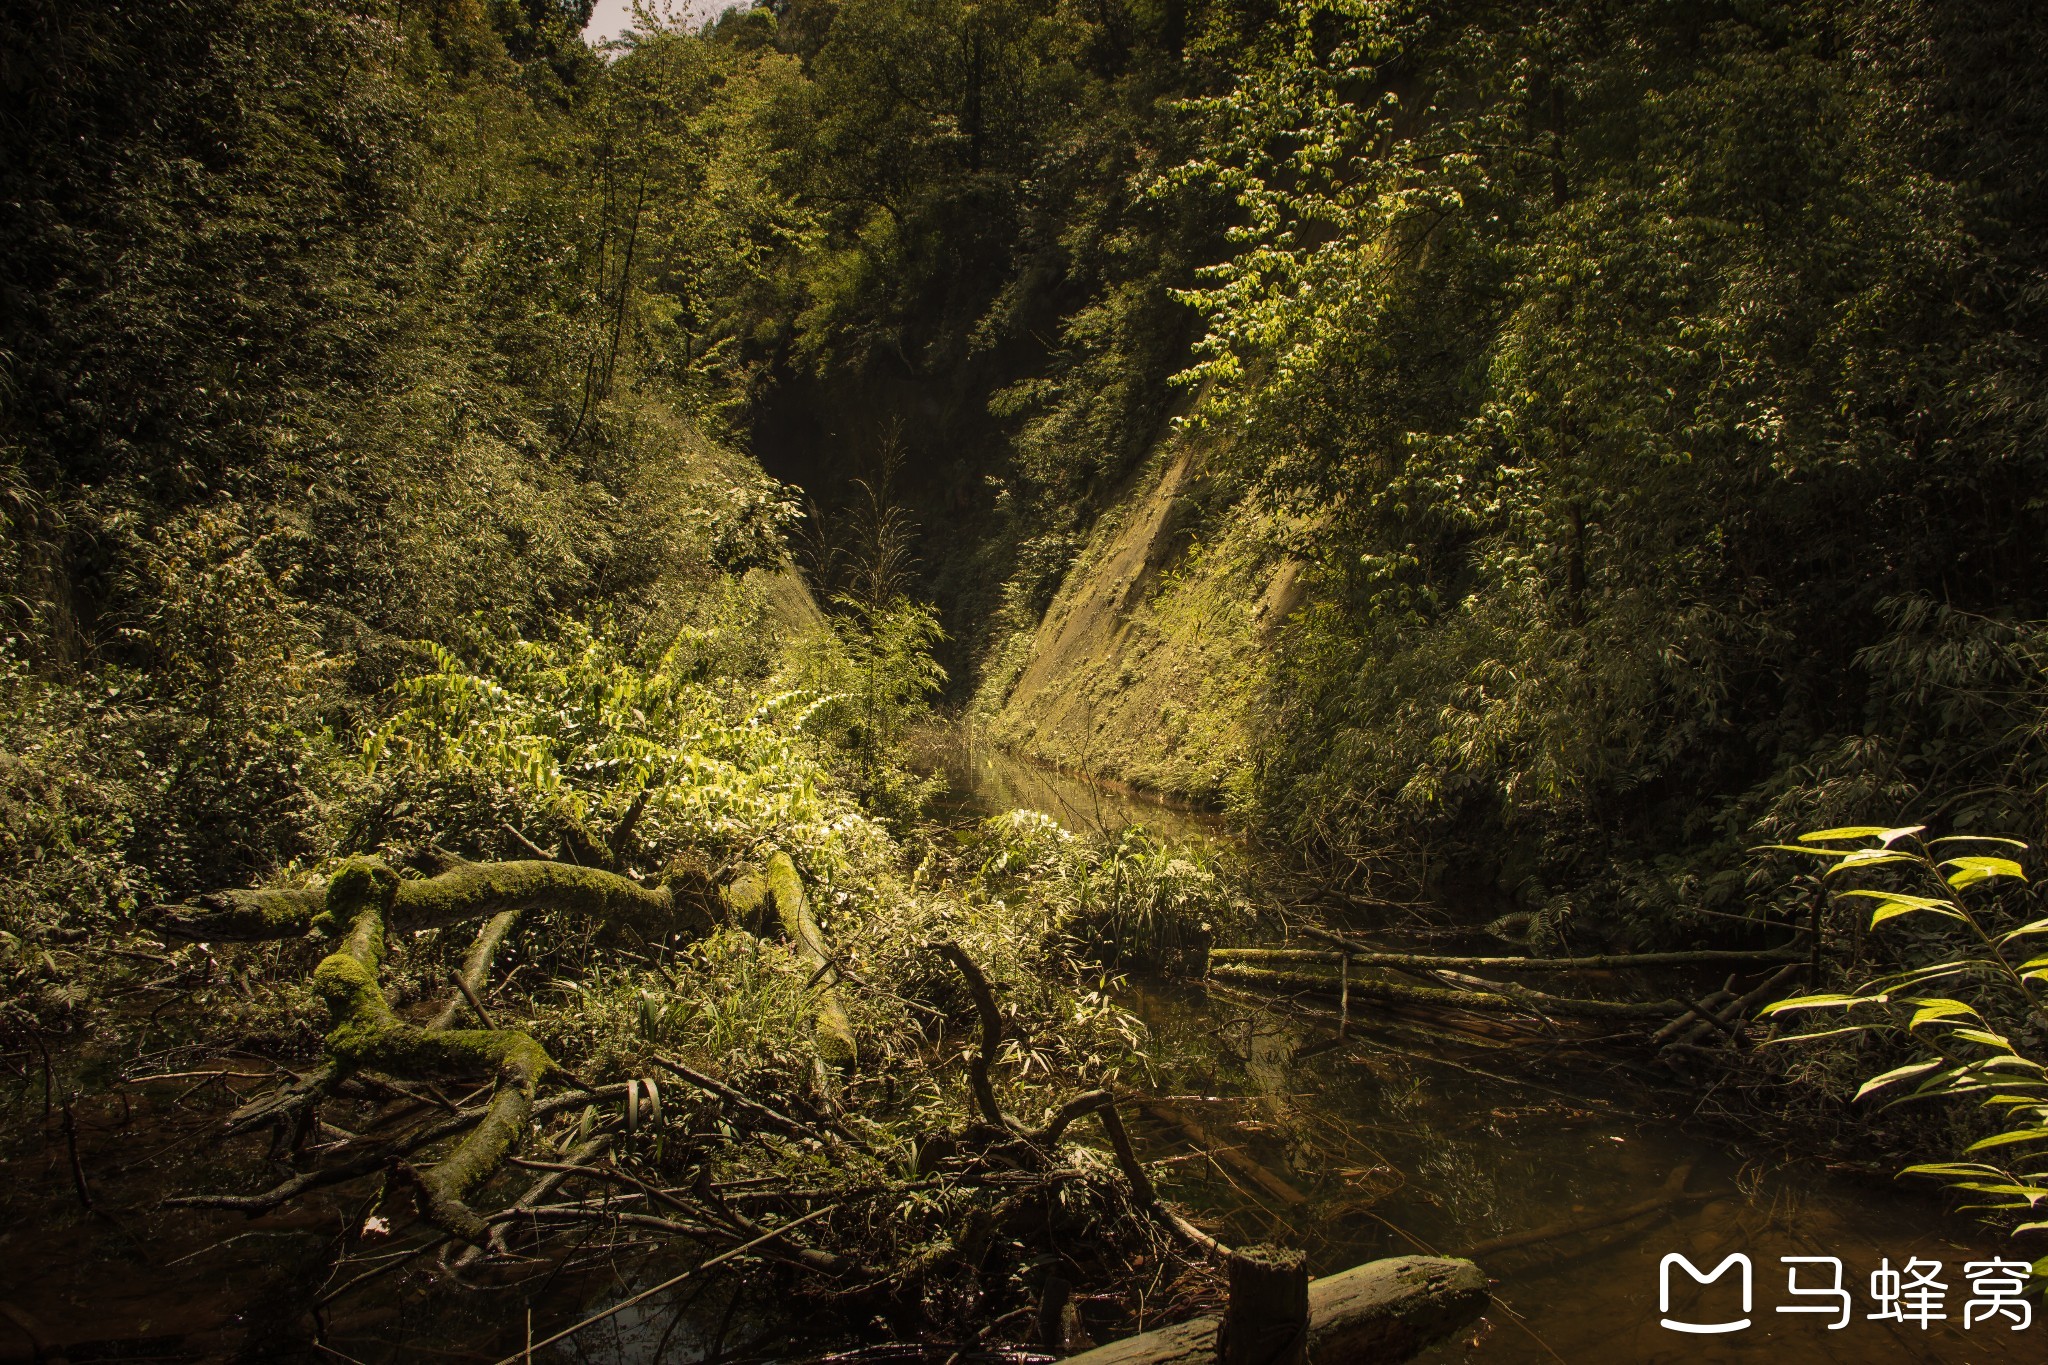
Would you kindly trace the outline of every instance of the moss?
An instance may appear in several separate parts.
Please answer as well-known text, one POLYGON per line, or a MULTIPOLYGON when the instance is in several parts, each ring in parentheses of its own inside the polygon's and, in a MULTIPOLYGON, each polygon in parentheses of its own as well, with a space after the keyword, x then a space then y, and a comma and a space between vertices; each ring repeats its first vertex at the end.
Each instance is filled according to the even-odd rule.
POLYGON ((734 877, 719 893, 727 908, 729 919, 734 926, 758 935, 765 927, 762 922, 770 901, 769 883, 756 869, 746 868, 734 877))
MULTIPOLYGON (((400 881, 385 867, 382 874, 391 877, 396 890, 379 922, 406 929, 437 928, 510 910, 526 910, 544 905, 635 930, 652 939, 680 931, 700 936, 715 927, 712 916, 696 896, 673 894, 668 887, 649 888, 602 869, 545 861, 465 864, 429 879, 400 881)), ((242 941, 298 937, 315 930, 334 931, 354 923, 353 888, 336 901, 336 882, 356 867, 373 865, 360 860, 344 865, 327 887, 286 890, 213 892, 194 904, 163 907, 156 914, 163 929, 190 938, 242 941)))
MULTIPOLYGON (((560 1069, 533 1037, 515 1029, 433 1030, 406 1023, 393 1012, 377 981, 385 951, 385 922, 409 886, 381 862, 357 859, 341 866, 327 887, 327 913, 350 924, 346 939, 314 970, 314 988, 330 1013, 326 1047, 330 1059, 343 1070, 370 1068, 402 1076, 493 1075, 497 1087, 483 1117, 464 1139, 435 1166, 415 1173, 423 1216, 449 1233, 479 1246, 489 1238, 489 1224, 466 1202, 503 1164, 525 1133, 539 1085, 560 1069)), ((501 879, 467 878, 467 886, 435 904, 472 904, 485 892, 501 896, 554 879, 518 875, 501 879)), ((471 866, 432 880, 443 883, 481 869, 471 866)), ((589 879, 565 878, 561 882, 590 889, 589 879)), ((512 864, 516 869, 553 868, 555 864, 512 864)))
POLYGON ((770 892, 781 928, 802 959, 811 964, 818 973, 813 1006, 814 1035, 820 1058, 829 1066, 842 1071, 850 1070, 858 1061, 858 1044, 838 989, 830 978, 837 973, 825 937, 812 914, 800 875, 788 853, 777 851, 766 861, 763 879, 770 892))
POLYGON ((262 890, 232 890, 205 894, 194 903, 157 907, 153 917, 159 930, 179 937, 212 941, 262 941, 302 936, 314 928, 326 905, 325 887, 262 890))
POLYGON ((625 877, 599 869, 546 861, 467 864, 434 878, 401 883, 393 920, 407 929, 440 927, 507 910, 523 910, 546 906, 637 930, 651 937, 686 929, 696 933, 708 932, 713 926, 701 907, 688 899, 679 903, 667 888, 645 888, 625 877))

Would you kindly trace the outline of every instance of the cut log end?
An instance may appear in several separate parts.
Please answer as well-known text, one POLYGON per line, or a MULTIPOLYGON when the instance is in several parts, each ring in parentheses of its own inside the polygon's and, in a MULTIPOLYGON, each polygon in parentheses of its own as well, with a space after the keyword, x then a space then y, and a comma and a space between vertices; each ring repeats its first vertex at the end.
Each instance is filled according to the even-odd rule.
POLYGON ((1218 1355, 1224 1365, 1305 1365, 1309 1319, 1309 1280, 1304 1252, 1268 1246, 1254 1246, 1234 1250, 1228 1261, 1228 1303, 1218 1335, 1218 1355))
MULTIPOLYGON (((1474 1320, 1489 1302, 1486 1276, 1468 1260, 1413 1256, 1372 1262, 1308 1283, 1308 1365, 1390 1365, 1410 1358, 1474 1320)), ((1218 1320, 1205 1318, 1118 1341, 1071 1358, 1070 1365, 1220 1365, 1218 1320)))

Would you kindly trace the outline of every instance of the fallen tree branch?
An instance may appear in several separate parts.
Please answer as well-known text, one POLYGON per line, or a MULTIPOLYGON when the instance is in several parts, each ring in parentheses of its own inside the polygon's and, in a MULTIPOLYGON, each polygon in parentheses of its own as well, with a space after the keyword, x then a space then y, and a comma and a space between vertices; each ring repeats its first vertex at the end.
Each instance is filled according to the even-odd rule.
POLYGON ((428 1029, 445 1029, 453 1026, 464 1000, 469 1001, 486 1028, 494 1027, 480 1004, 481 993, 487 988, 496 956, 521 914, 519 910, 504 910, 489 918, 480 930, 455 980, 460 994, 448 1000, 427 1025, 428 1029))
MULTIPOLYGON (((650 940, 682 931, 708 933, 714 926, 707 910, 692 897, 676 897, 668 886, 649 888, 611 872, 559 862, 536 860, 465 864, 429 878, 398 880, 386 914, 388 929, 405 931, 443 927, 510 910, 520 911, 543 907, 637 931, 650 940)), ((201 941, 258 941, 297 937, 316 930, 347 934, 353 906, 345 914, 332 905, 333 880, 321 887, 222 891, 201 896, 193 903, 157 907, 151 914, 164 933, 201 941)))
POLYGON ((1012 1132, 1022 1132, 1021 1126, 1002 1111, 994 1095, 990 1072, 991 1063, 999 1053, 1003 1037, 1002 1016, 990 985, 977 964, 958 944, 950 940, 938 940, 931 945, 957 969, 965 981, 977 1012, 980 1026, 979 1045, 967 1058, 970 1085, 983 1120, 989 1127, 1012 1132))
MULTIPOLYGON (((1412 1256, 1371 1262, 1309 1283, 1307 1361, 1312 1365, 1390 1364, 1405 1361, 1482 1313, 1490 1299, 1485 1273, 1468 1260, 1412 1256)), ((1114 1342, 1068 1358, 1068 1365, 1220 1365, 1218 1319, 1199 1319, 1114 1342)))
POLYGON ((1197 1144, 1285 1204, 1298 1206, 1308 1203, 1308 1195, 1244 1152, 1239 1146, 1219 1141, 1194 1115, 1165 1100, 1140 1100, 1140 1111, 1180 1128, 1197 1144))
POLYGON ((763 1120, 785 1135, 806 1140, 825 1146, 839 1145, 840 1139, 811 1125, 804 1123, 752 1098, 716 1079, 657 1053, 652 1059, 655 1063, 678 1077, 734 1106, 763 1120))
POLYGON ((799 958, 813 968, 807 987, 812 996, 813 1031, 821 1061, 842 1073, 857 1065, 858 1043, 836 984, 826 978, 838 972, 828 943, 814 916, 794 862, 786 852, 775 851, 758 870, 745 870, 727 885, 722 895, 735 917, 755 928, 771 909, 783 933, 795 949, 799 958))
POLYGON ((1305 933, 1342 945, 1334 949, 1250 947, 1210 949, 1211 963, 1284 964, 1336 963, 1346 957, 1355 965, 1406 968, 1422 970, 1451 969, 1507 972, 1612 971, 1716 965, 1750 965, 1807 960, 1807 953, 1796 949, 1741 950, 1707 950, 1546 958, 1524 956, 1464 956, 1390 952, 1370 948, 1326 931, 1310 928, 1305 933))
MULTIPOLYGON (((1350 997, 1452 1008, 1552 1014, 1577 1017, 1665 1017, 1685 1007, 1674 1001, 1637 1002, 1570 998, 1516 988, 1510 993, 1500 990, 1465 990, 1364 979, 1354 974, 1349 980, 1350 997)), ((1277 970, 1226 961, 1211 965, 1211 975, 1278 990, 1291 989, 1337 994, 1343 987, 1335 974, 1277 970)))

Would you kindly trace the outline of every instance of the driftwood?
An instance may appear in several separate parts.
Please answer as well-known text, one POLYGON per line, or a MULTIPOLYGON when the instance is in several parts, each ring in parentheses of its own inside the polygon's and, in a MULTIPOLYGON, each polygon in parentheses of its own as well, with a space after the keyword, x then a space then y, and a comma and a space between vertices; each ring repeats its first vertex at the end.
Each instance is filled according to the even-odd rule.
POLYGON ((1622 971, 1669 967, 1763 965, 1807 960, 1807 953, 1793 949, 1753 950, 1709 950, 1546 958, 1522 956, 1463 956, 1386 952, 1358 946, 1339 949, 1283 948, 1214 948, 1208 953, 1211 964, 1235 963, 1259 965, 1336 964, 1347 959, 1355 966, 1390 967, 1424 971, 1448 969, 1502 972, 1622 971))
MULTIPOLYGON (((1312 1365, 1378 1365, 1406 1360, 1475 1319, 1490 1302, 1486 1277, 1472 1261, 1414 1256, 1372 1262, 1309 1283, 1306 1359, 1312 1365)), ((1119 1341, 1070 1358, 1069 1365, 1221 1365, 1218 1319, 1203 1318, 1119 1341)))
MULTIPOLYGON (((385 917, 387 931, 408 931, 441 927, 542 906, 634 931, 651 939, 681 932, 706 933, 714 926, 708 909, 695 896, 674 894, 668 886, 645 887, 625 875, 548 860, 464 864, 430 878, 398 880, 385 917)), ((222 891, 201 896, 195 903, 160 907, 153 916, 157 927, 167 934, 202 941, 257 941, 299 937, 318 930, 338 937, 350 932, 354 903, 338 907, 332 893, 346 868, 382 863, 353 859, 326 884, 305 888, 222 891)))
POLYGON ((1210 975, 1275 990, 1305 990, 1334 995, 1347 990, 1350 999, 1367 998, 1391 1003, 1575 1017, 1664 1018, 1686 1007, 1675 1001, 1614 1001, 1563 997, 1517 987, 1498 986, 1491 990, 1420 986, 1350 974, 1347 982, 1334 973, 1267 968, 1225 960, 1211 965, 1210 975))
POLYGON ((1724 1034, 1731 1045, 1737 1042, 1753 1011, 1769 997, 1780 991, 1806 965, 1803 961, 1789 964, 1735 999, 1716 1008, 1710 1016, 1698 1020, 1678 1034, 1676 1042, 1681 1047, 1692 1044, 1711 1029, 1724 1034))
POLYGON ((948 939, 930 945, 961 973, 975 1006, 981 1027, 977 1048, 968 1055, 970 1082, 982 1122, 961 1134, 927 1143, 920 1157, 920 1168, 937 1163, 970 1144, 982 1142, 1019 1149, 1040 1162, 1072 1123, 1084 1115, 1095 1114, 1130 1190, 1133 1204, 1208 1257, 1226 1261, 1231 1249, 1197 1227, 1172 1206, 1160 1200, 1135 1152, 1111 1092, 1099 1089, 1074 1096, 1049 1114, 1043 1124, 1033 1129, 1002 1110, 993 1093, 989 1067, 1001 1048, 1004 1031, 1000 1009, 986 976, 965 950, 948 939))
MULTIPOLYGON (((656 936, 711 928, 709 912, 698 900, 598 869, 547 861, 454 864, 434 877, 406 880, 379 859, 354 859, 342 864, 326 884, 305 888, 213 893, 192 904, 159 908, 154 918, 165 932, 199 940, 266 940, 320 933, 339 941, 313 972, 313 988, 328 1009, 327 1066, 266 1113, 281 1118, 291 1109, 310 1113, 310 1103, 345 1079, 365 1074, 418 1078, 453 1076, 490 1078, 493 1094, 482 1110, 442 1125, 448 1137, 463 1133, 451 1151, 430 1167, 401 1169, 415 1185, 422 1217, 449 1235, 478 1247, 488 1246, 492 1225, 467 1202, 519 1147, 536 1116, 536 1092, 549 1083, 584 1089, 524 1030, 494 1027, 480 999, 495 955, 519 913, 542 905, 656 936), (488 921, 455 979, 459 994, 426 1026, 409 1023, 393 1011, 379 982, 389 932, 448 926, 481 917, 488 921), (477 1014, 482 1029, 453 1029, 459 1000, 477 1014)), ((202 1195, 185 1202, 255 1211, 278 1193, 243 1198, 202 1195)), ((318 1174, 319 1183, 347 1177, 355 1162, 318 1174)), ((284 1198, 300 1192, 287 1180, 284 1198)))

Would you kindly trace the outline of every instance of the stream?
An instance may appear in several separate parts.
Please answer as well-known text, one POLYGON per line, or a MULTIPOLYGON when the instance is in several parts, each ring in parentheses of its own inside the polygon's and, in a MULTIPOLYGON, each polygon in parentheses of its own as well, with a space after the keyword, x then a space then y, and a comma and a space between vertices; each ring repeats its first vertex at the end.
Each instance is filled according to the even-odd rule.
MULTIPOLYGON (((1962 1325, 1972 1288, 1966 1263, 2031 1259, 2021 1244, 1946 1211, 1940 1197, 1877 1177, 1750 1151, 1688 1119, 1706 1099, 1648 1071, 1644 1052, 1506 1044, 1436 1032, 1354 1007, 1342 1038, 1333 1022, 1201 983, 1132 982, 1125 1001, 1151 1028, 1157 1094, 1173 1097, 1136 1126, 1146 1160, 1167 1162, 1161 1188, 1229 1243, 1273 1242, 1305 1248, 1315 1275, 1370 1259, 1421 1252, 1455 1254, 1562 1227, 1586 1230, 1479 1254, 1498 1296, 1485 1322, 1422 1358, 1440 1362, 1810 1362, 2039 1360, 2048 1321, 2017 1331, 2009 1314, 1962 1325), (1704 1276, 1734 1252, 1748 1256, 1754 1275, 1749 1327, 1712 1335, 1678 1332, 1660 1325, 1660 1265, 1668 1252, 1685 1256, 1704 1276), (1873 1320, 1872 1271, 1938 1261, 1945 1321, 1873 1320), (1823 1261, 1787 1266, 1780 1257, 1838 1257, 1852 1317, 1843 1327, 1838 1296, 1787 1294, 1790 1274, 1802 1289, 1833 1287, 1835 1269, 1823 1261), (1586 1225, 1668 1197, 1682 1183, 1685 1200, 1601 1229, 1586 1225), (1202 1155, 1223 1145, 1239 1149, 1234 1160, 1202 1155)), ((1217 818, 1162 805, 965 742, 942 758, 957 809, 987 813, 1030 804, 1081 830, 1143 823, 1170 837, 1227 837, 1217 818)), ((1668 1317, 1712 1326, 1744 1318, 1734 1269, 1705 1287, 1674 1266, 1668 1317)), ((1502 951, 1476 927, 1472 944, 1442 951, 1502 951)))
MULTIPOLYGON (((2034 1334, 1997 1317, 1963 1328, 1971 1262, 2022 1258, 2017 1244, 1946 1211, 1938 1196, 1884 1178, 1748 1149, 1695 1116, 1710 1099, 1649 1069, 1643 1049, 1485 1038, 1354 1006, 1340 1036, 1335 1020, 1199 981, 1130 980, 1122 1001, 1148 1025, 1151 1077, 1125 1076, 1143 1094, 1129 1125, 1164 1192, 1228 1242, 1301 1246, 1318 1275, 1391 1254, 1472 1252, 1497 1283, 1495 1309, 1424 1359, 1439 1362, 1985 1362, 2041 1358, 2034 1334), (1871 1273, 1936 1261, 1946 1321, 1874 1321, 1871 1273), (1839 1257, 1853 1317, 1843 1327, 1827 1296, 1789 1297, 1784 1257, 1839 1257), (1733 1269, 1703 1288, 1676 1267, 1668 1311, 1659 1304, 1660 1263, 1671 1252, 1707 1273, 1738 1252, 1753 1266, 1753 1303, 1744 1315, 1733 1269), (1663 1318, 1709 1326, 1746 1316, 1749 1326, 1720 1335, 1688 1335, 1659 1325, 1663 1318)), ((322 1308, 329 1342, 314 1354, 289 1330, 376 1195, 326 1191, 252 1225, 162 1209, 162 1197, 196 1188, 254 1188, 266 1170, 250 1144, 219 1141, 220 1116, 269 1071, 258 1057, 213 1048, 163 1052, 151 1065, 176 1083, 130 1091, 111 1084, 110 1062, 60 1058, 54 1082, 31 1065, 5 1093, 21 1122, 0 1153, 0 1361, 79 1360, 493 1360, 519 1349, 524 1323, 561 1324, 630 1296, 690 1262, 684 1253, 660 1253, 624 1270, 613 1256, 574 1257, 533 1285, 450 1297, 400 1274, 322 1308)), ((1112 832, 1137 822, 1170 839, 1231 837, 1216 817, 1046 769, 988 748, 952 742, 930 755, 949 783, 938 814, 956 824, 1021 805, 1044 810, 1079 832, 1112 832)), ((754 1358, 792 1348, 788 1305, 706 1286, 637 1306, 534 1360, 618 1362, 754 1358)), ((1831 1265, 1798 1265, 1802 1289, 1832 1285, 1831 1265)), ((1474 928, 1470 949, 1499 948, 1474 928)))

